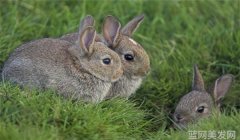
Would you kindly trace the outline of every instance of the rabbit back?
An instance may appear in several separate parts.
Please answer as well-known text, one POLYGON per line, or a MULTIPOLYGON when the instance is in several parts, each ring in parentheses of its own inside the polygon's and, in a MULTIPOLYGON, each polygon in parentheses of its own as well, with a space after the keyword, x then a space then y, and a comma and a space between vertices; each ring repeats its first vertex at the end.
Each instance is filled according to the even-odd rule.
POLYGON ((8 80, 21 86, 26 86, 32 88, 36 88, 43 89, 50 88, 56 90, 60 94, 66 97, 69 97, 73 99, 82 99, 86 101, 90 101, 97 102, 103 99, 106 93, 110 87, 110 82, 105 82, 101 80, 97 79, 89 73, 85 73, 75 67, 71 57, 68 53, 67 49, 72 46, 72 43, 56 39, 49 39, 45 39, 37 40, 23 45, 15 50, 10 56, 4 65, 2 75, 4 80, 8 80), (92 93, 100 93, 98 94, 90 94, 92 93))
POLYGON ((55 74, 62 71, 63 67, 64 59, 65 61, 67 56, 64 52, 64 47, 66 47, 70 45, 70 44, 66 42, 62 42, 61 46, 58 41, 59 40, 49 39, 40 39, 42 40, 37 40, 23 45, 18 48, 10 55, 9 59, 5 62, 3 70, 3 77, 4 79, 8 79, 13 82, 21 85, 25 85, 27 83, 32 83, 32 85, 36 85, 38 87, 45 88, 48 83, 48 78, 49 76, 54 77, 59 77, 55 74), (61 54, 61 57, 57 57, 60 56, 61 54))

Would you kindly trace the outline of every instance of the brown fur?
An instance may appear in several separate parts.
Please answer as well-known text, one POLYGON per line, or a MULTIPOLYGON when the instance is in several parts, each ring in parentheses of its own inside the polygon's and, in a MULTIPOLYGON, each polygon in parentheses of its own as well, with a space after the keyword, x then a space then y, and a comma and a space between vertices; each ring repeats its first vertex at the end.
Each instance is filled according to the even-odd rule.
POLYGON ((123 76, 117 82, 113 83, 113 84, 106 98, 107 99, 115 97, 122 97, 127 98, 136 91, 141 84, 143 78, 146 76, 150 69, 150 61, 148 56, 146 52, 141 45, 132 39, 131 37, 134 31, 136 30, 143 19, 143 15, 141 15, 136 17, 130 21, 122 28, 120 28, 121 26, 120 22, 115 18, 111 16, 107 16, 105 19, 104 26, 103 24, 104 39, 107 40, 106 42, 111 49, 118 53, 119 57, 120 56, 123 67, 123 72, 124 70, 123 76), (135 58, 131 61, 126 60, 124 56, 127 54, 131 54, 135 58), (112 35, 110 39, 106 34, 108 34, 112 35))
POLYGON ((173 117, 177 127, 185 128, 190 122, 195 122, 202 118, 205 118, 210 116, 215 108, 217 107, 216 111, 217 110, 219 110, 220 104, 219 99, 224 97, 225 93, 226 94, 230 87, 233 80, 233 76, 229 74, 224 75, 217 79, 215 83, 214 92, 215 90, 213 98, 209 93, 208 94, 204 88, 204 84, 203 79, 196 65, 194 67, 194 72, 193 80, 192 91, 182 97, 179 102, 175 110, 174 115, 173 117), (202 107, 202 112, 199 112, 202 107))
MULTIPOLYGON (((115 97, 119 96, 122 97, 127 98, 136 91, 141 84, 142 80, 150 70, 150 61, 148 56, 146 52, 140 44, 134 41, 131 37, 133 33, 138 27, 142 21, 145 16, 141 15, 134 18, 130 21, 122 29, 120 23, 117 19, 112 16, 107 16, 104 22, 102 31, 103 35, 103 39, 99 34, 96 40, 103 42, 110 48, 116 52, 117 52, 121 60, 123 67, 123 76, 117 81, 113 83, 111 88, 106 98, 106 99, 115 97), (130 53, 134 55, 134 61, 129 62, 124 59, 124 54, 128 54, 126 53, 130 53)), ((71 34, 65 35, 60 39, 66 40, 71 42, 75 42, 77 34, 73 33, 71 34)), ((88 23, 83 21, 88 19, 85 17, 81 23, 88 23)), ((89 26, 89 24, 83 24, 82 26, 89 26)), ((88 22, 92 25, 94 23, 88 22)))
POLYGON ((103 100, 110 88, 112 83, 120 78, 122 74, 122 69, 121 60, 115 52, 109 49, 102 43, 94 41, 96 34, 95 30, 91 27, 89 27, 82 31, 78 40, 77 43, 71 43, 63 40, 46 38, 30 42, 23 45, 16 49, 5 63, 3 69, 2 76, 4 80, 8 80, 21 86, 27 86, 31 88, 48 89, 48 88, 56 90, 59 94, 72 99, 81 99, 85 101, 96 102, 103 100), (108 65, 102 63, 102 58, 109 58, 113 61, 108 65))

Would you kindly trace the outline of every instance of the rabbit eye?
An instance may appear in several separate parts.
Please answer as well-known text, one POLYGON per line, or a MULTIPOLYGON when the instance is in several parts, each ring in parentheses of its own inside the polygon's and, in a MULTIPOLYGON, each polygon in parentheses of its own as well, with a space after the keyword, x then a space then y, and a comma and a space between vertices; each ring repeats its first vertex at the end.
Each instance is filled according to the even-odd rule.
POLYGON ((111 59, 110 58, 106 58, 102 60, 104 64, 109 65, 111 63, 111 59))
POLYGON ((125 60, 130 61, 132 61, 134 58, 135 57, 131 54, 125 54, 124 56, 125 60))
POLYGON ((203 113, 204 112, 204 108, 206 107, 203 106, 201 106, 197 108, 197 112, 199 113, 203 113))

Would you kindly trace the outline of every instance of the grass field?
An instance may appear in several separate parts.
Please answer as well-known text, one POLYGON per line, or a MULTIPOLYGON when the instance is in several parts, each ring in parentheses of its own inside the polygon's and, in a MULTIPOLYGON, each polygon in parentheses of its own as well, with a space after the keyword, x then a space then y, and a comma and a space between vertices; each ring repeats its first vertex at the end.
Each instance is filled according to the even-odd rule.
POLYGON ((62 1, 56 0, 51 1, 43 0, 1 0, 0 5, 0 68, 12 51, 22 43, 41 38, 48 37, 57 38, 64 34, 77 31, 80 19, 89 14, 95 18, 97 31, 101 32, 101 25, 105 16, 110 14, 116 16, 124 25, 135 16, 144 13, 146 18, 134 35, 134 39, 144 46, 151 59, 151 71, 136 94, 128 100, 118 99, 109 100, 96 105, 69 101, 57 96, 53 91, 40 92, 36 91, 22 90, 8 83, 0 83, 0 140, 19 139, 37 139, 41 140, 50 139, 152 139, 177 139, 181 140, 189 138, 188 131, 221 131, 236 131, 236 139, 240 139, 240 97, 239 93, 240 87, 240 61, 239 57, 240 51, 240 1, 236 0, 170 0, 152 0, 148 1, 140 0, 129 1, 125 0, 116 1, 112 0, 87 1, 67 0, 62 1), (172 123, 170 116, 180 97, 191 90, 192 68, 194 63, 198 64, 206 84, 211 85, 220 76, 227 73, 232 73, 235 77, 234 84, 224 101, 222 116, 214 116, 189 127, 187 131, 174 130, 169 127, 172 123))

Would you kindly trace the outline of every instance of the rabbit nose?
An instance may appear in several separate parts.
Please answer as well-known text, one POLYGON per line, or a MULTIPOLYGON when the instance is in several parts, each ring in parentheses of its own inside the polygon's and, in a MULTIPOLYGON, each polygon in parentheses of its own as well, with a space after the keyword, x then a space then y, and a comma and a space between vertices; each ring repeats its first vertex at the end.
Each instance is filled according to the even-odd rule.
POLYGON ((180 121, 184 119, 184 117, 183 116, 179 114, 175 114, 175 119, 176 121, 180 121))

